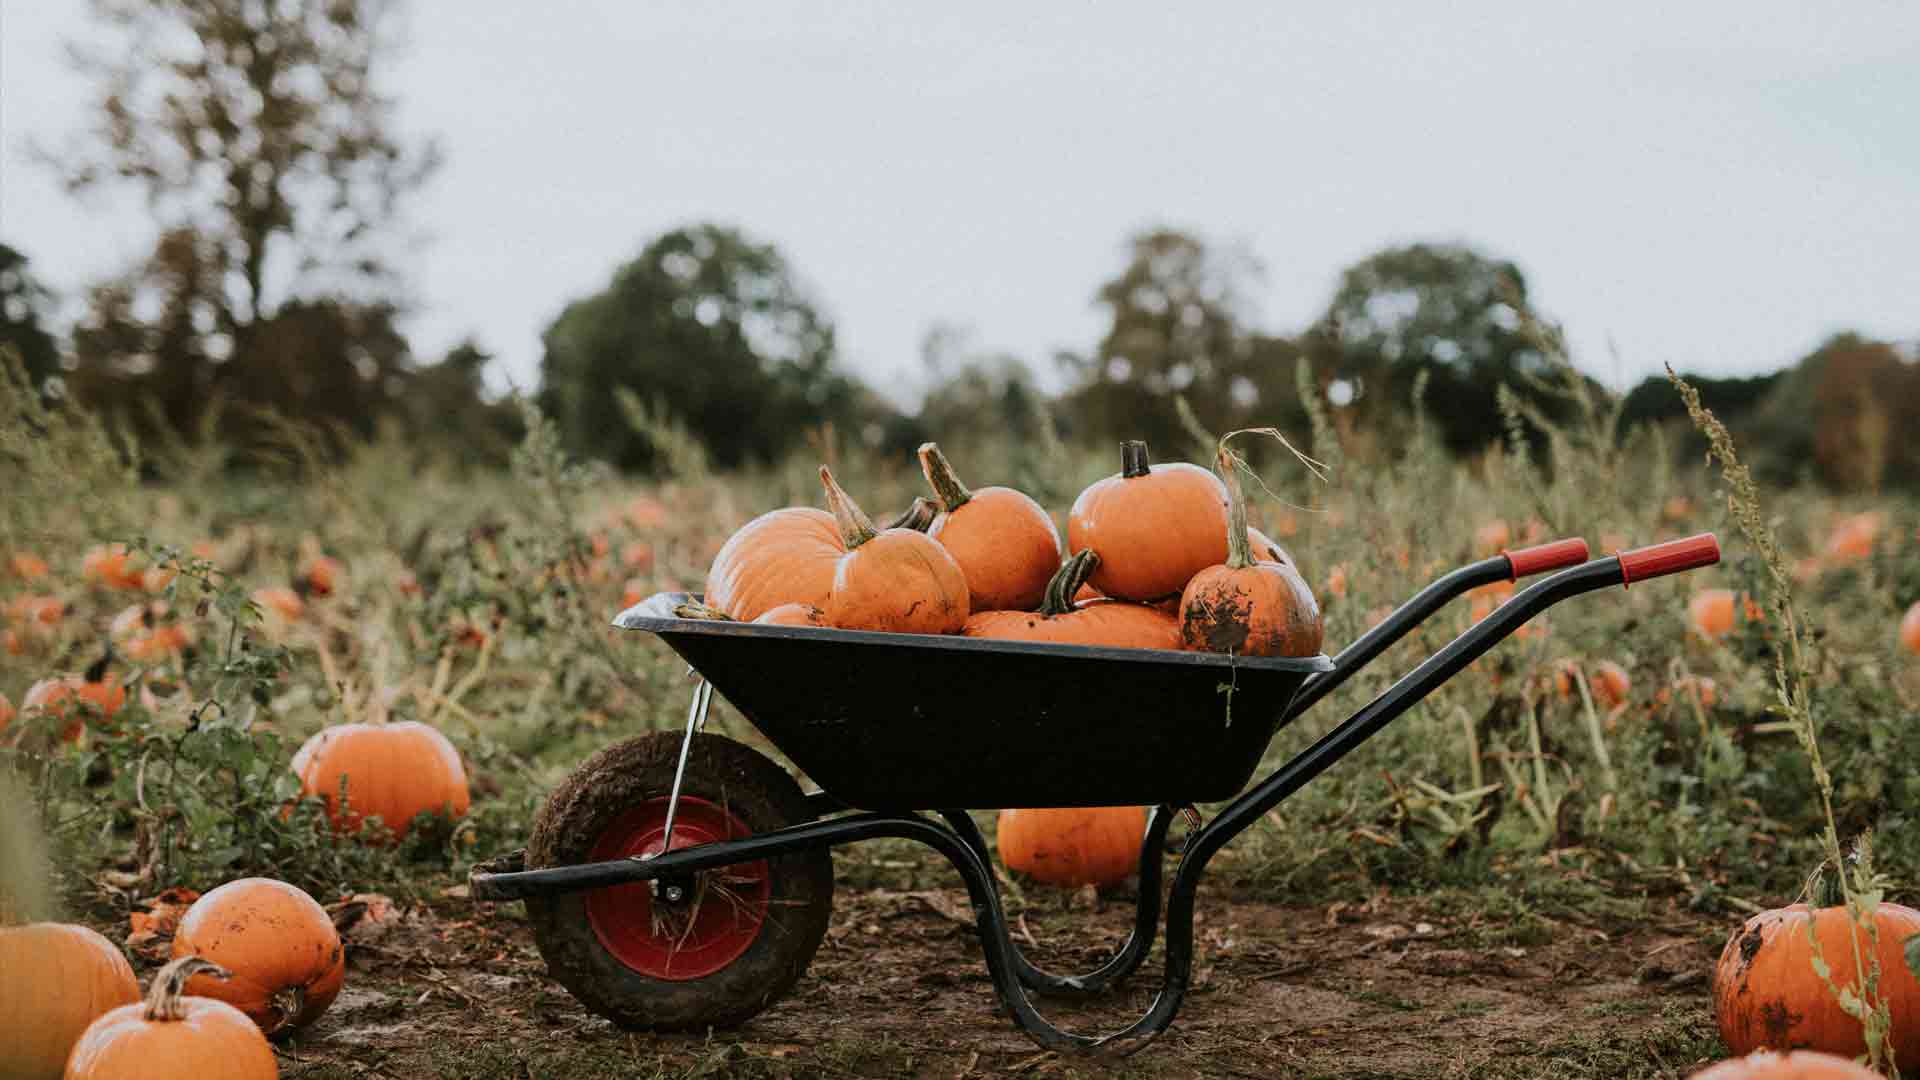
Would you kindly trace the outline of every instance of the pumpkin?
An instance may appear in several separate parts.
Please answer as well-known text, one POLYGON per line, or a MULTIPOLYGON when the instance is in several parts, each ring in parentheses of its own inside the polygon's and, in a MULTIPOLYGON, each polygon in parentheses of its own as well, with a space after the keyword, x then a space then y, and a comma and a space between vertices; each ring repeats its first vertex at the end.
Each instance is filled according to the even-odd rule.
POLYGON ((273 1080, 279 1075, 276 1058, 264 1035, 246 1016, 227 1003, 209 997, 183 996, 183 983, 226 975, 221 968, 195 956, 170 962, 155 975, 145 1001, 122 1006, 102 1015, 81 1035, 66 1063, 65 1080, 273 1080))
POLYGON ((624 545, 621 555, 622 564, 630 571, 647 572, 653 568, 655 561, 653 546, 645 541, 634 541, 624 545))
POLYGON ((1483 556, 1490 556, 1499 552, 1511 544, 1512 536, 1511 529, 1505 521, 1495 520, 1484 523, 1476 530, 1474 540, 1476 552, 1483 556))
POLYGON ((305 612, 305 603, 296 591, 286 587, 265 587, 255 590, 251 595, 251 600, 266 612, 282 620, 290 622, 299 620, 305 612))
POLYGON ((1920 601, 1916 601, 1907 611, 1900 623, 1899 636, 1901 642, 1909 652, 1920 655, 1920 601))
POLYGON ((1291 555, 1280 545, 1258 529, 1250 527, 1248 531, 1248 537, 1253 556, 1258 561, 1277 562, 1297 569, 1297 564, 1291 555))
POLYGON ((1324 591, 1335 598, 1344 598, 1348 590, 1348 570, 1345 562, 1333 566, 1329 572, 1324 591))
MULTIPOLYGON (((1813 969, 1809 930, 1817 940, 1835 986, 1863 993, 1851 935, 1855 923, 1844 905, 1816 909, 1797 904, 1755 915, 1729 940, 1716 965, 1713 986, 1716 1019, 1724 1042, 1738 1055, 1763 1047, 1779 1050, 1808 1048, 1851 1057, 1866 1052, 1860 1021, 1846 1014, 1813 969)), ((1920 911, 1883 901, 1873 915, 1879 967, 1878 991, 1890 1010, 1892 1050, 1901 1070, 1920 1070, 1920 980, 1905 963, 1904 942, 1920 931, 1920 911)), ((1861 950, 1872 948, 1864 927, 1859 929, 1861 950)))
POLYGON ((1861 560, 1871 556, 1884 520, 1882 515, 1872 512, 1844 516, 1829 535, 1824 554, 1829 561, 1837 563, 1861 560))
MULTIPOLYGON (((1588 687, 1596 705, 1606 710, 1625 702, 1630 691, 1631 681, 1624 669, 1617 662, 1601 661, 1592 665, 1587 674, 1588 687)), ((1554 666, 1553 679, 1556 692, 1562 699, 1576 696, 1575 681, 1582 668, 1575 660, 1562 659, 1554 666)))
POLYGON ((783 603, 804 603, 822 607, 832 589, 835 569, 846 548, 833 515, 816 509, 795 507, 771 511, 750 521, 726 540, 712 563, 704 586, 705 601, 737 620, 748 621, 783 603))
POLYGON ((1094 550, 1101 560, 1091 582, 1103 595, 1146 603, 1179 594, 1194 574, 1226 560, 1227 498, 1225 487, 1210 471, 1189 463, 1151 465, 1145 442, 1131 441, 1122 444, 1122 472, 1094 483, 1080 493, 1069 513, 1067 538, 1070 551, 1094 550))
POLYGON ((1880 1074, 1849 1059, 1815 1051, 1801 1050, 1782 1055, 1768 1051, 1758 1052, 1745 1057, 1723 1062, 1693 1074, 1688 1080, 1882 1080, 1880 1074))
POLYGON ((23 580, 37 580, 46 576, 49 572, 49 566, 44 560, 32 554, 24 552, 15 552, 10 556, 8 565, 12 575, 23 580))
POLYGON ((819 473, 846 549, 835 563, 831 592, 822 607, 829 626, 845 629, 932 634, 957 633, 963 628, 971 609, 965 572, 942 545, 927 534, 904 528, 879 530, 834 479, 829 468, 822 466, 819 473))
POLYGON ((82 578, 107 588, 138 591, 144 589, 143 568, 136 565, 125 544, 117 544, 95 546, 82 557, 82 578))
MULTIPOLYGON (((1723 637, 1733 629, 1736 616, 1735 594, 1729 589, 1709 589, 1696 592, 1689 602, 1689 617, 1692 627, 1702 636, 1711 640, 1723 637)), ((1741 594, 1740 611, 1747 621, 1758 622, 1762 617, 1761 609, 1747 595, 1741 594)))
POLYGON ((330 597, 344 586, 345 568, 339 560, 320 554, 308 562, 301 579, 310 595, 321 597, 330 597))
POLYGON ((997 832, 998 849, 1007 867, 1047 884, 1074 887, 1085 885, 1108 885, 1120 882, 1138 869, 1147 815, 1143 806, 1094 808, 1005 809, 999 813, 997 832))
POLYGON ((1719 703, 1719 695, 1716 681, 1710 677, 1688 675, 1675 680, 1670 687, 1663 687, 1655 692, 1652 703, 1655 708, 1667 708, 1677 697, 1683 704, 1696 705, 1703 710, 1710 710, 1719 703))
POLYGON ((1692 516, 1693 510, 1693 504, 1691 499, 1684 495, 1675 495, 1668 498, 1663 505, 1662 516, 1665 521, 1675 524, 1682 524, 1692 516))
POLYGON ((967 637, 1170 650, 1181 649, 1178 619, 1155 608, 1102 597, 1077 600, 1085 579, 1098 565, 1099 555, 1089 550, 1070 556, 1051 580, 1038 612, 995 610, 971 614, 962 632, 967 637))
POLYGON ((16 711, 10 700, 4 693, 0 693, 0 730, 4 730, 9 725, 16 715, 16 711))
POLYGON ((405 836, 417 814, 431 811, 461 817, 471 805, 467 777, 456 749, 438 730, 416 720, 397 723, 351 723, 325 728, 306 741, 292 759, 292 771, 300 778, 305 795, 325 798, 330 820, 339 831, 358 831, 364 817, 378 815, 397 840, 405 836), (347 784, 344 806, 340 797, 342 780, 347 784))
POLYGON ((62 741, 76 743, 81 738, 88 714, 95 716, 103 723, 111 719, 126 703, 126 691, 116 678, 106 673, 104 661, 96 664, 83 675, 66 675, 47 678, 33 684, 23 697, 20 708, 27 713, 39 712, 66 722, 60 736, 62 741))
POLYGON ((1284 563, 1255 560, 1249 541, 1245 507, 1234 457, 1223 445, 1216 458, 1229 500, 1229 520, 1225 530, 1229 551, 1224 564, 1200 570, 1185 587, 1178 607, 1182 642, 1186 649, 1249 656, 1310 656, 1319 653, 1323 639, 1323 624, 1316 599, 1296 570, 1284 563))
POLYGON ((1034 499, 1012 488, 995 486, 971 490, 962 483, 935 442, 921 445, 917 452, 926 479, 935 494, 940 511, 926 531, 950 553, 966 577, 972 610, 1030 611, 1040 604, 1061 561, 1061 541, 1051 517, 1034 499))
POLYGON ((127 959, 111 941, 88 927, 51 922, 0 928, 0 1048, 7 1060, 0 1064, 0 1075, 21 1080, 57 1080, 76 1040, 102 1013, 140 1000, 139 987, 127 959))
POLYGON ((227 969, 230 977, 220 980, 197 974, 186 982, 188 992, 218 999, 240 1010, 268 1035, 309 1024, 325 1012, 341 989, 345 972, 343 947, 329 913, 302 889, 274 879, 255 877, 232 880, 198 897, 181 918, 173 938, 172 955, 176 958, 197 956, 227 969))
POLYGON ((828 626, 825 613, 821 608, 812 605, 795 603, 781 605, 763 613, 753 621, 760 624, 823 627, 828 626))

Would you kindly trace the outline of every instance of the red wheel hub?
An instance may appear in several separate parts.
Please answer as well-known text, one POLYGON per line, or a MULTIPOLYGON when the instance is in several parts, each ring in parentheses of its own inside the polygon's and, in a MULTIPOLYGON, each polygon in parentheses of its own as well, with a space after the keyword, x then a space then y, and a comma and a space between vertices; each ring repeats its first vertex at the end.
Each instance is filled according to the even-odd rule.
MULTIPOLYGON (((767 863, 763 860, 704 871, 685 882, 659 882, 660 896, 648 882, 588 891, 584 902, 589 923, 604 947, 623 964, 644 976, 669 981, 692 981, 722 970, 749 949, 763 928, 772 886, 767 863), (684 894, 677 902, 666 897, 670 883, 679 886, 684 894)), ((662 852, 669 799, 655 798, 624 813, 603 832, 591 852, 594 862, 662 852)), ((752 835, 752 829, 718 804, 683 794, 674 823, 673 850, 752 835)))

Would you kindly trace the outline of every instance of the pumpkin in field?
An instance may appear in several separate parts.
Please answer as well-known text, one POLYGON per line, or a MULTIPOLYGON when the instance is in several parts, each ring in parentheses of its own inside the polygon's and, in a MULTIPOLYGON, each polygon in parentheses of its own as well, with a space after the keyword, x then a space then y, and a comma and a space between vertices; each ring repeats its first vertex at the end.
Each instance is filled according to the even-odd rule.
POLYGON ((1474 539, 1476 552, 1483 556, 1489 556, 1497 553, 1509 546, 1512 540, 1511 527, 1503 520, 1494 520, 1483 524, 1476 530, 1474 539))
MULTIPOLYGON (((1819 1050, 1851 1057, 1866 1052, 1860 1022, 1847 1014, 1813 969, 1809 928, 1837 987, 1863 993, 1851 935, 1855 923, 1844 905, 1814 909, 1804 903, 1756 914, 1729 940, 1716 965, 1713 986, 1716 1019, 1723 1039, 1732 1051, 1741 1055, 1758 1048, 1819 1050)), ((1920 931, 1920 911, 1883 901, 1873 914, 1880 971, 1878 989, 1890 1012, 1892 1049, 1902 1071, 1920 1070, 1920 980, 1905 963, 1904 942, 1920 931)), ((1861 951, 1871 948, 1865 928, 1859 929, 1861 951)))
POLYGON ((1310 656, 1319 653, 1323 638, 1323 626, 1318 604, 1308 586, 1290 564, 1255 560, 1249 542, 1245 508, 1234 457, 1224 446, 1218 450, 1218 465, 1229 499, 1229 519, 1225 530, 1229 551, 1223 564, 1203 569, 1193 576, 1183 591, 1179 610, 1182 643, 1189 650, 1256 656, 1310 656))
POLYGON ((1344 598, 1348 590, 1348 569, 1345 563, 1340 563, 1333 566, 1330 570, 1324 587, 1324 591, 1335 598, 1344 598))
POLYGON ((2 731, 9 725, 16 715, 16 710, 11 702, 4 693, 0 693, 0 731, 2 731))
POLYGON ((1871 556, 1884 522, 1884 516, 1873 511, 1843 516, 1828 537, 1823 554, 1830 562, 1839 563, 1862 560, 1871 556))
POLYGON ((173 961, 156 973, 145 1001, 121 1006, 100 1017, 81 1035, 66 1063, 65 1080, 273 1080, 279 1075, 276 1058, 264 1035, 243 1013, 223 1001, 208 997, 183 996, 183 983, 226 975, 222 969, 196 956, 173 961))
POLYGON ((22 595, 14 598, 8 603, 7 612, 9 621, 26 627, 48 627, 57 625, 67 613, 68 607, 65 602, 54 596, 22 595))
POLYGON ((265 587, 255 590, 251 595, 251 600, 269 615, 285 622, 299 621, 305 611, 305 603, 296 591, 286 587, 265 587))
POLYGON ((1810 1050, 1802 1050, 1782 1054, 1766 1051, 1754 1053, 1746 1057, 1722 1062, 1691 1075, 1689 1080, 1882 1080, 1880 1074, 1850 1059, 1810 1050))
POLYGON ((417 720, 397 723, 351 723, 325 728, 306 741, 292 759, 292 771, 300 778, 305 795, 324 797, 332 825, 343 831, 357 831, 363 818, 378 815, 396 838, 404 838, 417 814, 437 811, 456 818, 465 815, 470 805, 469 783, 457 751, 441 732, 417 720), (343 780, 346 788, 345 804, 340 801, 343 780))
POLYGON ((828 626, 825 613, 821 608, 812 605, 795 603, 780 605, 763 613, 753 621, 760 624, 798 626, 823 627, 828 626))
POLYGON ((942 545, 927 534, 904 528, 880 530, 834 479, 829 468, 822 466, 819 474, 846 550, 835 563, 831 592, 821 606, 828 625, 844 629, 933 634, 959 633, 971 612, 965 572, 942 545))
POLYGON ((345 568, 339 560, 325 555, 319 555, 310 560, 302 572, 301 579, 310 595, 318 597, 330 597, 345 586, 345 568))
POLYGON ((1019 809, 1001 810, 997 830, 998 849, 1007 867, 1047 884, 1074 887, 1085 885, 1108 885, 1120 882, 1137 870, 1143 841, 1146 818, 1144 807, 1019 809))
POLYGON ((47 678, 33 684, 23 696, 20 709, 27 714, 38 713, 65 721, 60 736, 61 741, 71 743, 79 742, 88 718, 96 719, 102 723, 109 721, 126 704, 127 692, 117 678, 107 673, 102 660, 82 675, 66 675, 47 678))
POLYGON ((1920 655, 1920 601, 1916 601, 1907 611, 1900 623, 1899 632, 1900 641, 1909 652, 1920 655))
POLYGON ((1099 596, 1076 601, 1086 578, 1098 564, 1099 556, 1094 551, 1082 551, 1068 558, 1049 582, 1045 598, 1037 612, 998 610, 971 614, 962 632, 967 637, 1088 645, 1176 650, 1181 648, 1179 622, 1174 616, 1155 608, 1099 596))
POLYGON ((84 926, 50 923, 0 927, 0 1055, 0 1076, 22 1080, 58 1080, 73 1045, 95 1019, 117 1007, 139 1001, 139 988, 131 967, 119 948, 100 934, 84 926))
POLYGON ((309 1024, 322 1015, 338 994, 344 979, 344 950, 330 915, 306 892, 279 880, 255 877, 230 881, 198 897, 182 916, 173 936, 172 954, 176 959, 195 955, 228 970, 229 977, 217 980, 204 974, 188 979, 186 991, 220 1000, 241 1011, 268 1035, 309 1024))
POLYGON ((926 531, 950 553, 966 577, 972 611, 1000 610, 1029 611, 1039 605, 1061 559, 1061 542, 1051 516, 1032 498, 1012 488, 994 486, 972 490, 962 483, 937 445, 929 441, 918 448, 918 457, 940 510, 926 531))
POLYGON ((10 572, 13 576, 22 580, 38 580, 47 576, 50 568, 44 560, 32 554, 24 552, 15 552, 9 557, 8 566, 10 572))
MULTIPOLYGON (((1626 701, 1631 687, 1631 681, 1623 667, 1613 661, 1600 661, 1590 666, 1586 672, 1588 687, 1596 706, 1605 709, 1611 709, 1626 701)), ((1581 665, 1570 659, 1562 659, 1556 664, 1553 674, 1554 688, 1561 698, 1577 697, 1576 680, 1581 672, 1581 665)))
POLYGON ((1688 675, 1674 681, 1670 687, 1662 687, 1655 692, 1652 704, 1657 708, 1665 708, 1677 701, 1684 707, 1698 706, 1701 710, 1710 710, 1718 704, 1720 697, 1716 681, 1710 677, 1688 675))
POLYGON ((652 570, 655 560, 653 546, 645 541, 634 541, 622 546, 621 561, 624 567, 633 572, 646 572, 652 570))
POLYGON ((1736 598, 1739 602, 1738 611, 1746 621, 1757 622, 1763 617, 1759 606, 1743 593, 1737 598, 1731 589, 1709 589, 1696 592, 1689 602, 1689 621, 1694 630, 1707 639, 1714 640, 1723 637, 1733 629, 1736 619, 1736 598))
POLYGON ((106 588, 136 591, 144 590, 143 568, 137 562, 124 544, 94 546, 82 558, 82 578, 106 588))
POLYGON ((1101 558, 1091 583, 1102 595, 1147 603, 1179 595, 1194 574, 1227 558, 1227 497, 1225 488, 1212 472, 1190 463, 1151 465, 1145 442, 1131 441, 1122 444, 1122 472, 1092 484, 1079 495, 1069 512, 1067 540, 1070 551, 1094 550, 1101 558))
POLYGON ((771 608, 790 602, 823 606, 832 589, 836 565, 846 549, 833 514, 811 508, 794 507, 771 511, 750 521, 727 540, 714 559, 706 579, 704 597, 707 603, 739 621, 752 621, 771 608))
POLYGON ((170 618, 170 608, 158 600, 132 605, 118 613, 110 624, 109 634, 130 660, 143 663, 157 661, 181 653, 192 642, 191 634, 185 626, 170 618))

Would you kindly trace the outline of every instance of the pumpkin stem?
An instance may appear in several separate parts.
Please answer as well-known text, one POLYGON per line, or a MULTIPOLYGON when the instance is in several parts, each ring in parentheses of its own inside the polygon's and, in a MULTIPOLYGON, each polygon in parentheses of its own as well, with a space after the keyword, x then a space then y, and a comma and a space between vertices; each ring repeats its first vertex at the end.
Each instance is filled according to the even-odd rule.
POLYGON ((725 612, 698 600, 688 600, 676 604, 672 610, 676 618, 732 621, 732 617, 725 612))
POLYGON ((972 493, 959 479, 944 455, 934 442, 926 442, 919 447, 918 454, 925 476, 935 493, 942 510, 949 513, 958 509, 972 498, 972 493))
POLYGON ((108 668, 116 657, 113 646, 110 641, 104 654, 84 671, 83 676, 84 681, 88 683, 99 683, 104 680, 108 668))
POLYGON ((276 1020, 271 1027, 263 1027, 263 1032, 270 1035, 292 1023, 304 1009, 306 1001, 306 992, 304 987, 298 985, 283 988, 272 995, 269 1000, 269 1006, 276 1020))
POLYGON ((891 528, 903 528, 923 533, 928 531, 939 512, 939 507, 932 501, 923 497, 916 497, 911 505, 886 527, 891 528))
POLYGON ((876 536, 878 530, 870 518, 836 482, 828 466, 822 465, 819 470, 830 508, 836 519, 847 548, 853 550, 876 536))
POLYGON ((1249 528, 1244 499, 1235 458, 1223 444, 1217 451, 1218 472, 1228 492, 1229 502, 1228 544, 1229 552, 1225 565, 1231 569, 1245 569, 1255 562, 1249 539, 1249 528))
POLYGON ((1041 615, 1049 617, 1063 615, 1075 610, 1074 596, 1100 564, 1100 556, 1090 548, 1076 553, 1067 559, 1049 581, 1042 605, 1038 610, 1041 615))
POLYGON ((179 1004, 184 985, 193 975, 204 973, 223 980, 231 977, 231 972, 201 957, 189 955, 172 961, 155 974, 146 997, 143 1018, 150 1022, 175 1022, 184 1016, 179 1004))
POLYGON ((1139 440, 1129 440, 1122 443, 1122 465, 1121 476, 1125 478, 1136 478, 1150 475, 1150 462, 1147 443, 1139 440))

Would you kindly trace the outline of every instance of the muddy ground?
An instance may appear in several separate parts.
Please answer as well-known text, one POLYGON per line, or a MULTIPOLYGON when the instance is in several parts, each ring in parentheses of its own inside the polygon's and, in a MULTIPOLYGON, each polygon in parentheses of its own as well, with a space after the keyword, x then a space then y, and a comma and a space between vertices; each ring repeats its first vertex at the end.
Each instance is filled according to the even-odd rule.
MULTIPOLYGON (((547 978, 518 904, 473 905, 454 894, 351 928, 348 986, 325 1018, 281 1047, 282 1076, 304 1080, 358 1077, 427 1078, 982 1076, 1429 1077, 1682 1077, 1720 1054, 1705 978, 1727 925, 1678 912, 1611 922, 1577 913, 1529 916, 1525 928, 1478 913, 1440 910, 1429 900, 1385 898, 1319 907, 1281 907, 1252 897, 1202 893, 1196 986, 1170 1033, 1124 1062, 1092 1062, 1040 1052, 1001 1015, 973 935, 964 890, 956 887, 912 891, 840 889, 829 937, 795 992, 738 1030, 702 1037, 631 1035, 590 1014, 547 978)), ((1030 902, 1022 926, 1030 957, 1055 970, 1092 968, 1124 938, 1131 914, 1130 897, 1081 895, 1030 902)), ((1075 1031, 1113 1030, 1144 1010, 1159 982, 1157 954, 1124 990, 1090 1007, 1048 1004, 1048 1015, 1075 1031)))

